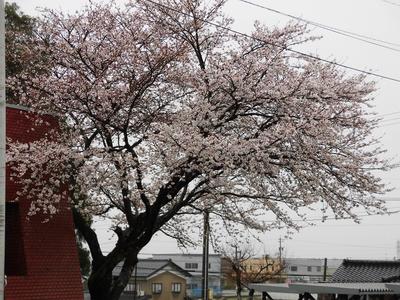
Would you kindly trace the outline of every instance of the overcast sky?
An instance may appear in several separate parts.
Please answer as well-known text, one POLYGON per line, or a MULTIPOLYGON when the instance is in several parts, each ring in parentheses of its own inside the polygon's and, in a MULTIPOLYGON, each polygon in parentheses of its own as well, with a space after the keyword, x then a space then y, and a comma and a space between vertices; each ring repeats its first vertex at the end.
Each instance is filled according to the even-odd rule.
MULTIPOLYGON (((308 51, 330 60, 335 59, 342 64, 394 78, 400 79, 400 0, 338 0, 334 1, 308 0, 248 0, 279 11, 333 27, 392 43, 389 47, 399 49, 396 51, 369 44, 310 26, 315 35, 324 35, 323 39, 309 45, 308 51)), ((331 221, 302 229, 299 233, 294 234, 290 240, 283 240, 284 252, 289 257, 310 257, 391 259, 396 256, 396 241, 400 239, 400 213, 387 216, 369 216, 363 218, 360 225, 349 221, 331 221)), ((400 162, 400 135, 400 83, 370 76, 370 80, 376 80, 378 88, 374 102, 374 111, 383 116, 384 120, 375 134, 382 137, 382 144, 388 151, 387 155, 400 162)), ((244 32, 251 32, 253 21, 258 20, 270 26, 282 26, 290 20, 288 17, 244 3, 238 0, 229 0, 225 8, 225 13, 235 19, 234 29, 244 32)), ((17 0, 15 1, 26 14, 37 15, 36 7, 47 7, 72 12, 84 6, 87 1, 71 0, 17 0)), ((397 169, 382 175, 385 183, 395 189, 386 196, 388 211, 400 211, 400 171, 397 169)), ((174 241, 159 235, 144 249, 142 253, 170 253, 179 251, 174 241)), ((277 252, 279 237, 284 237, 285 232, 273 231, 260 236, 264 243, 256 245, 260 253, 264 252, 273 255, 277 252)), ((102 222, 97 228, 104 249, 111 249, 113 242, 106 222, 102 222)), ((191 251, 201 252, 200 248, 191 251)), ((309 213, 312 218, 317 215, 309 213)))

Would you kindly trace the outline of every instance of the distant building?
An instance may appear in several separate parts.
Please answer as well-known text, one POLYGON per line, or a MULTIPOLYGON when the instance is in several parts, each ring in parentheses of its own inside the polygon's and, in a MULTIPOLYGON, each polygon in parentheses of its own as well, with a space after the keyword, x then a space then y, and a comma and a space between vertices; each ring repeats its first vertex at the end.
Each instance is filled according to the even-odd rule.
MULTIPOLYGON (((135 292, 139 296, 144 296, 156 300, 184 300, 187 294, 187 282, 191 275, 190 273, 184 270, 170 260, 156 259, 141 259, 136 266, 131 277, 129 282, 125 288, 124 293, 126 295, 132 295, 132 299, 135 292)), ((118 276, 122 267, 122 262, 113 271, 113 276, 118 276)))
MULTIPOLYGON (((201 296, 202 282, 202 254, 153 254, 154 259, 171 259, 173 262, 186 271, 187 271, 193 276, 189 278, 187 287, 188 291, 188 295, 193 297, 197 297, 201 296)), ((211 254, 209 256, 209 270, 208 277, 209 281, 208 286, 212 291, 214 296, 221 295, 221 282, 222 278, 221 271, 221 255, 211 254)))
MULTIPOLYGON (((316 258, 284 258, 284 266, 285 266, 283 274, 287 279, 288 282, 319 282, 323 281, 324 277, 324 259, 316 258)), ((329 280, 332 275, 339 266, 343 260, 339 259, 328 259, 327 261, 326 280, 329 280)))
MULTIPOLYGON (((83 299, 83 292, 77 248, 71 211, 66 197, 61 198, 58 208, 59 212, 48 222, 43 222, 44 216, 39 213, 28 220, 27 216, 31 201, 22 197, 16 200, 16 195, 21 187, 14 181, 10 181, 10 169, 7 165, 6 196, 6 223, 5 246, 5 274, 7 278, 5 289, 5 300, 29 300, 33 299, 48 300, 78 300, 83 299)), ((51 116, 38 116, 20 107, 13 105, 9 105, 6 111, 7 137, 26 143, 42 138, 51 129, 57 128, 58 124, 57 120, 51 116), (32 129, 34 122, 39 118, 43 120, 43 124, 32 129)))

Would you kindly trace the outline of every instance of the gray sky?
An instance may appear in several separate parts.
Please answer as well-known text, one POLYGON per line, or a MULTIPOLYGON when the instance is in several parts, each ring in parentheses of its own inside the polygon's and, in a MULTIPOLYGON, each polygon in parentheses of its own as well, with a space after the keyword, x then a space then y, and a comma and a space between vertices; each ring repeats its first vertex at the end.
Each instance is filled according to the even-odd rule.
MULTIPOLYGON (((346 220, 330 221, 305 228, 293 235, 291 239, 283 241, 284 251, 289 257, 309 257, 391 259, 396 255, 396 241, 400 239, 400 213, 387 216, 369 216, 363 218, 360 225, 346 220)), ((312 21, 397 44, 400 51, 400 0, 351 0, 322 1, 318 0, 249 0, 252 2, 312 21)), ((392 51, 310 26, 314 35, 324 35, 323 39, 309 45, 307 50, 329 60, 335 59, 340 63, 364 70, 400 79, 400 52, 392 51)), ((376 79, 378 90, 375 95, 374 111, 385 118, 380 127, 375 134, 382 137, 382 144, 388 151, 387 156, 399 161, 400 101, 400 83, 377 78, 370 77, 371 81, 376 79)), ((236 21, 233 28, 242 32, 250 32, 254 21, 258 20, 270 26, 282 26, 291 19, 236 0, 229 0, 224 11, 236 21)), ((88 1, 78 0, 14 0, 26 14, 37 15, 36 7, 47 7, 72 12, 81 8, 88 1)), ((381 175, 385 182, 395 189, 385 197, 390 200, 387 205, 390 211, 400 211, 400 169, 381 175)), ((179 251, 174 241, 164 236, 158 236, 144 249, 143 253, 170 253, 179 251)), ((273 255, 277 252, 279 236, 284 237, 285 232, 273 231, 260 236, 264 244, 255 244, 260 253, 265 252, 273 255)), ((102 222, 97 228, 104 249, 109 250, 114 242, 111 233, 107 231, 107 222, 102 222)), ((316 217, 315 213, 310 213, 310 217, 316 217)), ((200 248, 191 251, 201 252, 200 248)))

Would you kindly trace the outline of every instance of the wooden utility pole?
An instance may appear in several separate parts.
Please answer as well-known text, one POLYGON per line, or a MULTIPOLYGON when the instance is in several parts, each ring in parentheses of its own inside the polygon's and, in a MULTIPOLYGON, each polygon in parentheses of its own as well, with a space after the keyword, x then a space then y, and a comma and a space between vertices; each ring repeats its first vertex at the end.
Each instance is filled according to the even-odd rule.
POLYGON ((323 281, 326 281, 327 279, 327 258, 325 258, 324 261, 324 268, 323 277, 323 281))
POLYGON ((209 234, 210 230, 209 223, 209 214, 208 210, 204 210, 204 217, 203 238, 203 251, 202 272, 202 299, 204 300, 208 300, 208 277, 209 255, 209 234))
POLYGON ((5 209, 6 206, 5 201, 6 169, 5 155, 6 149, 6 105, 5 82, 5 5, 4 0, 1 0, 0 9, 0 300, 4 299, 5 273, 4 269, 5 263, 5 209))

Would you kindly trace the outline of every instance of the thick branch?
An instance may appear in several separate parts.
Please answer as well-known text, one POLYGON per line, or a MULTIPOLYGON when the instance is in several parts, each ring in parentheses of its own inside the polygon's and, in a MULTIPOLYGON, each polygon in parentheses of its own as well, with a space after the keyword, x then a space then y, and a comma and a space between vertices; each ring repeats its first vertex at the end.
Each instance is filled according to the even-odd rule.
POLYGON ((93 229, 90 227, 85 219, 79 212, 76 208, 72 207, 73 218, 75 226, 85 239, 90 249, 93 260, 100 260, 104 258, 98 240, 97 236, 93 229))

